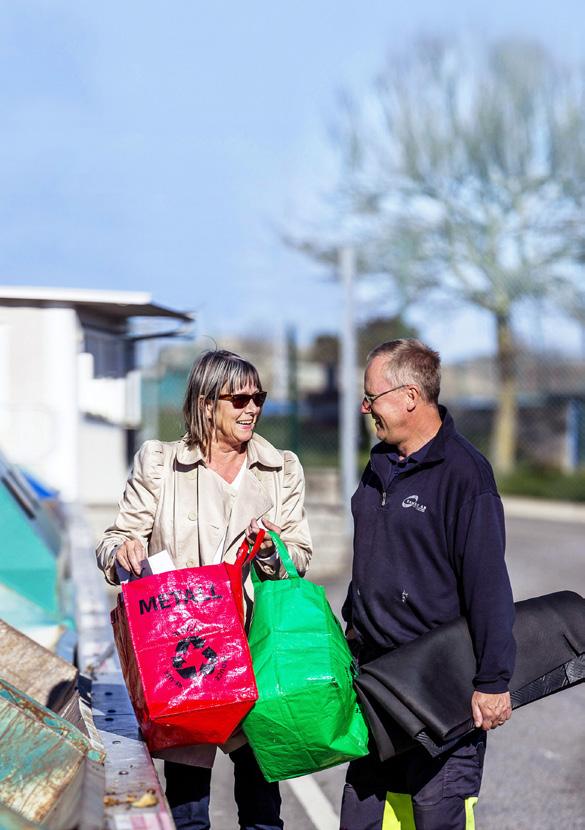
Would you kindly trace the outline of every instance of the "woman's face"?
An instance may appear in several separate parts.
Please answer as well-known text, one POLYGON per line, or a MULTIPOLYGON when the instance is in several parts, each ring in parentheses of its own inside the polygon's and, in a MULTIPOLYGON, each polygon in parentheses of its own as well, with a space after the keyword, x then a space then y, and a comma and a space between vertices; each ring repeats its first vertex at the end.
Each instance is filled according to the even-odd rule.
MULTIPOLYGON (((232 447, 239 447, 250 440, 261 413, 262 407, 257 405, 251 398, 242 408, 237 408, 231 400, 225 399, 218 399, 215 416, 216 426, 216 440, 232 447)), ((255 385, 250 383, 232 393, 233 395, 244 394, 251 395, 259 391, 255 385)), ((229 394, 224 386, 221 395, 229 394)))

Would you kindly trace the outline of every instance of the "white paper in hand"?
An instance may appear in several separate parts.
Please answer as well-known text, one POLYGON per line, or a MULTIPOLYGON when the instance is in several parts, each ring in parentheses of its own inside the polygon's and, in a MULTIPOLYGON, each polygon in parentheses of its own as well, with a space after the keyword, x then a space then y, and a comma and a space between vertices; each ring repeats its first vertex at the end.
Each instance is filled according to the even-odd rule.
POLYGON ((121 585, 131 581, 152 575, 168 572, 177 569, 167 550, 163 550, 158 553, 151 556, 145 559, 140 562, 141 568, 140 576, 128 571, 116 561, 115 566, 119 582, 121 585))
POLYGON ((167 550, 166 549, 148 557, 144 564, 145 565, 143 575, 151 575, 163 573, 174 570, 176 570, 175 564, 167 550))

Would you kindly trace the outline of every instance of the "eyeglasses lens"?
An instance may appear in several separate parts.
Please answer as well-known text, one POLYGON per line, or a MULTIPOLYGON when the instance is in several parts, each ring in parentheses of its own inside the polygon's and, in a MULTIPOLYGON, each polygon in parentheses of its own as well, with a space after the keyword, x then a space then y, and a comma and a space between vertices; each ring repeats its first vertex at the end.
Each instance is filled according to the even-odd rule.
POLYGON ((267 392, 257 392, 251 395, 247 394, 235 394, 225 397, 230 400, 236 409, 243 409, 252 400, 257 407, 262 407, 267 397, 267 392))

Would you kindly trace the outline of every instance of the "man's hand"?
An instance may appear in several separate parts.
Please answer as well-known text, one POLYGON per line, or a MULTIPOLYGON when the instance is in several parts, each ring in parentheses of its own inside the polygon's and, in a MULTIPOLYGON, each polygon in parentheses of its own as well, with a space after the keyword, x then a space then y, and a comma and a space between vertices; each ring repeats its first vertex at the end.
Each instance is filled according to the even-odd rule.
POLYGON ((141 542, 135 539, 129 539, 122 544, 116 551, 116 560, 125 570, 138 576, 140 576, 142 568, 141 563, 146 557, 144 548, 141 542))
POLYGON ((471 702, 472 714, 475 726, 478 728, 482 728, 486 731, 496 728, 506 722, 511 716, 512 712, 510 695, 509 692, 492 694, 475 691, 472 696, 471 702))

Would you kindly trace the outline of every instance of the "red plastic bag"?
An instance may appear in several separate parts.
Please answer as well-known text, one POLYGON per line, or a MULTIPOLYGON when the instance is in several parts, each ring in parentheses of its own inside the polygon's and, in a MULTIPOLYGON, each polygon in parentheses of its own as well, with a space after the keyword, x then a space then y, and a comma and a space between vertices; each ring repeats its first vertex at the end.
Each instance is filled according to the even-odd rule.
POLYGON ((124 584, 111 618, 123 674, 143 735, 151 751, 178 746, 203 743, 220 744, 225 742, 251 708, 258 696, 243 621, 242 566, 257 552, 264 534, 261 530, 251 552, 244 540, 234 564, 225 563, 178 570, 151 576, 124 584))

